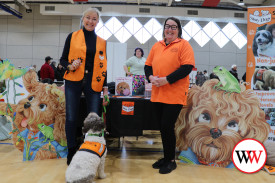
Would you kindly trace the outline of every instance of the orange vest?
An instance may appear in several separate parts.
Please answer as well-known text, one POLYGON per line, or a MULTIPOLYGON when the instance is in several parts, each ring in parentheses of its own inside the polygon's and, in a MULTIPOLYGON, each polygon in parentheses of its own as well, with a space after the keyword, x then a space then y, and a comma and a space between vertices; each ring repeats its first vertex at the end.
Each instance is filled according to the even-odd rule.
MULTIPOLYGON (((80 59, 82 63, 79 68, 74 71, 66 72, 64 76, 64 79, 72 81, 79 81, 83 79, 85 70, 86 52, 87 48, 86 46, 84 33, 82 29, 80 29, 72 34, 68 59, 69 63, 71 63, 75 60, 80 59)), ((106 41, 98 36, 97 35, 96 47, 96 51, 94 59, 94 63, 92 80, 91 87, 94 91, 99 92, 103 91, 102 90, 103 84, 106 77, 107 71, 106 45, 106 41)))
POLYGON ((85 151, 98 155, 100 157, 102 157, 104 153, 106 150, 106 146, 103 144, 97 142, 93 142, 85 141, 81 146, 79 149, 79 151, 85 151))

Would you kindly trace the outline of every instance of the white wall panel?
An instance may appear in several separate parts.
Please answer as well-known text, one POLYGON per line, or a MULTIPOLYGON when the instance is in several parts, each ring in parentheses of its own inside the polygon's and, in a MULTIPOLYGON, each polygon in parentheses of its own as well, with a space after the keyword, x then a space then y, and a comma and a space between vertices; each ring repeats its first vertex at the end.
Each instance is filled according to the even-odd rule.
MULTIPOLYGON (((0 19, 0 32, 3 31, 7 31, 8 24, 7 21, 8 23, 7 19, 0 19)), ((1 15, 0 17, 2 17, 1 15)))
POLYGON ((33 34, 31 33, 26 33, 12 32, 8 32, 7 44, 10 45, 26 45, 31 46, 32 44, 32 38, 33 34))
POLYGON ((121 43, 107 42, 107 63, 108 61, 107 68, 107 82, 110 82, 115 81, 116 77, 124 77, 125 75, 125 71, 123 70, 123 66, 125 62, 126 58, 126 55, 125 55, 127 48, 127 44, 125 43, 121 43))
POLYGON ((8 32, 33 32, 33 20, 20 19, 16 18, 18 19, 8 19, 8 32))
POLYGON ((32 46, 25 46, 27 45, 21 46, 12 46, 8 45, 7 48, 7 58, 13 60, 11 59, 15 59, 18 58, 16 59, 32 58, 32 46))
POLYGON ((6 46, 7 42, 7 32, 0 32, 0 45, 6 46))
POLYGON ((48 46, 52 45, 53 46, 58 46, 59 44, 59 33, 33 33, 33 44, 34 46, 39 45, 43 45, 48 46))
POLYGON ((52 57, 54 61, 58 61, 59 60, 58 51, 58 46, 33 46, 33 57, 34 61, 36 59, 43 59, 43 63, 45 60, 44 60, 46 56, 50 56, 52 57))
POLYGON ((59 27, 60 21, 59 19, 57 20, 34 20, 34 32, 59 32, 59 27))

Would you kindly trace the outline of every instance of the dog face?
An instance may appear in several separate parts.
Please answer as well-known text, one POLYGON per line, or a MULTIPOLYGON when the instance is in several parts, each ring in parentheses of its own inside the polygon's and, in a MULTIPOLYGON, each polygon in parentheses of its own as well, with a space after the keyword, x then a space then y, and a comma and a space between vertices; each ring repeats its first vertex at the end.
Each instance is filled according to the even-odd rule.
POLYGON ((196 155, 198 159, 202 159, 207 162, 227 162, 226 164, 221 163, 220 166, 225 167, 231 159, 231 153, 235 145, 241 140, 245 138, 254 138, 262 142, 267 138, 270 126, 265 121, 265 114, 259 107, 259 102, 256 95, 251 92, 251 90, 246 90, 243 85, 241 93, 224 94, 224 91, 218 91, 212 88, 218 83, 218 80, 213 79, 205 82, 205 83, 202 87, 196 86, 192 87, 189 91, 188 98, 188 105, 183 107, 176 124, 175 130, 177 139, 177 147, 181 150, 185 150, 189 147, 196 155))
POLYGON ((274 51, 273 38, 272 34, 269 31, 265 30, 261 30, 256 33, 256 34, 253 41, 253 54, 256 56, 273 57, 275 57, 274 51))
POLYGON ((262 50, 266 50, 268 46, 270 46, 273 42, 273 38, 270 32, 266 30, 261 30, 257 32, 254 39, 255 39, 255 40, 257 44, 259 49, 262 50))
POLYGON ((120 82, 117 86, 116 90, 118 95, 124 95, 125 96, 130 95, 130 87, 128 83, 124 82, 120 82))
POLYGON ((92 132, 98 132, 105 128, 104 122, 103 122, 102 118, 101 118, 95 113, 93 112, 89 114, 84 121, 84 125, 82 129, 83 134, 87 133, 90 129, 91 131, 92 132))

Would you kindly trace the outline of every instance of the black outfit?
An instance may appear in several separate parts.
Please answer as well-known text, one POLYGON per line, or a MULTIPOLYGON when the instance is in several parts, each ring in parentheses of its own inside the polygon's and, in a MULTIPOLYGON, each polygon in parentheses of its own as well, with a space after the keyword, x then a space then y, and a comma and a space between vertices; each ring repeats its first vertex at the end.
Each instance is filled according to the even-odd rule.
POLYGON ((238 81, 239 82, 237 70, 230 69, 232 70, 229 71, 238 81))
POLYGON ((246 71, 242 77, 242 79, 245 83, 246 82, 246 71))
MULTIPOLYGON (((85 94, 87 113, 92 112, 96 112, 100 117, 100 107, 101 101, 100 96, 101 92, 94 91, 91 87, 93 72, 94 59, 96 51, 96 47, 97 37, 94 30, 92 31, 87 31, 84 27, 83 29, 86 46, 86 54, 85 69, 89 72, 84 74, 84 78, 80 81, 73 81, 65 80, 65 86, 66 108, 66 123, 65 127, 67 140, 68 148, 67 164, 69 165, 73 156, 83 141, 78 141, 76 140, 82 137, 82 130, 81 124, 77 124, 78 120, 79 112, 80 99, 82 92, 85 94)), ((74 33, 70 33, 67 38, 65 43, 64 48, 62 55, 60 59, 60 63, 65 69, 70 64, 68 60, 72 35, 74 33)), ((105 78, 103 86, 107 86, 107 73, 105 78)))
POLYGON ((57 69, 53 64, 52 62, 50 65, 53 69, 54 71, 54 79, 56 79, 56 71, 57 69))
POLYGON ((214 73, 211 73, 209 77, 211 78, 209 79, 218 79, 219 80, 218 76, 214 73))
MULTIPOLYGON (((175 124, 177 120, 179 114, 182 108, 182 104, 168 104, 157 102, 152 102, 152 108, 153 120, 157 122, 160 128, 161 136, 163 147, 164 153, 164 157, 152 165, 154 169, 160 169, 158 173, 164 174, 169 173, 176 168, 176 164, 174 160, 175 158, 176 139, 175 134, 175 124)), ((168 82, 171 84, 185 77, 191 73, 193 66, 191 65, 182 65, 181 67, 166 77, 168 82)), ((153 71, 152 66, 145 65, 145 75, 150 83, 149 76, 153 75, 153 71)))
POLYGON ((63 68, 59 69, 58 67, 56 70, 56 75, 55 76, 58 82, 59 81, 63 81, 63 77, 65 73, 66 70, 63 68))

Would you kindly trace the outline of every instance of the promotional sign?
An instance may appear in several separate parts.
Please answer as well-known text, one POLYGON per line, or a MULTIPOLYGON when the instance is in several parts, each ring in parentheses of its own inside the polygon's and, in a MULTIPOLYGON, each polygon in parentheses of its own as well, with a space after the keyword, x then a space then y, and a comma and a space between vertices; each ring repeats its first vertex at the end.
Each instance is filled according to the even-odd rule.
POLYGON ((37 81, 37 73, 33 70, 28 68, 20 69, 16 69, 12 63, 8 60, 4 60, 0 65, 0 81, 5 81, 6 85, 5 89, 0 94, 0 99, 3 99, 0 103, 0 114, 5 116, 9 121, 11 128, 7 128, 7 124, 3 125, 0 122, 0 137, 1 135, 2 129, 9 129, 9 133, 12 137, 12 142, 17 149, 22 152, 23 157, 23 161, 38 160, 60 158, 67 158, 67 143, 65 131, 65 96, 63 88, 59 87, 54 84, 45 84, 37 81))
POLYGON ((275 114, 275 48, 275 7, 254 7, 248 8, 248 12, 247 14, 248 18, 247 25, 247 71, 246 76, 247 80, 247 89, 252 89, 258 97, 260 102, 260 106, 265 113, 265 118, 266 122, 270 125, 270 132, 268 138, 264 144, 267 151, 267 164, 270 165, 275 166, 275 158, 273 158, 275 153, 275 114))

